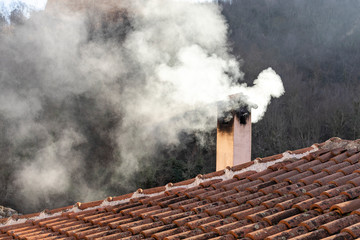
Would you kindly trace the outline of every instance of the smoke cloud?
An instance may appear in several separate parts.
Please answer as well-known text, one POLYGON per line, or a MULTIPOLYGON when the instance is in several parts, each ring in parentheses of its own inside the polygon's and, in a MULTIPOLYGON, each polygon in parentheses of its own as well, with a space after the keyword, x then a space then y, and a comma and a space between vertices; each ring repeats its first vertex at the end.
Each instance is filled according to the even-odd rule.
POLYGON ((216 126, 216 102, 227 99, 228 95, 240 92, 245 103, 258 108, 252 110, 254 123, 262 118, 272 97, 278 98, 285 92, 280 77, 270 68, 262 71, 251 87, 239 83, 244 77, 239 61, 231 54, 227 41, 227 25, 217 5, 172 1, 151 0, 147 1, 135 0, 117 5, 117 13, 90 1, 79 11, 57 9, 36 13, 22 25, 15 26, 11 33, 0 34, 0 114, 2 162, 12 166, 11 181, 2 188, 13 193, 17 208, 23 211, 32 211, 40 208, 61 206, 74 199, 84 201, 100 199, 110 194, 117 194, 128 189, 126 185, 132 185, 127 180, 145 157, 154 155, 156 143, 179 143, 178 133, 197 130, 209 131, 216 126))

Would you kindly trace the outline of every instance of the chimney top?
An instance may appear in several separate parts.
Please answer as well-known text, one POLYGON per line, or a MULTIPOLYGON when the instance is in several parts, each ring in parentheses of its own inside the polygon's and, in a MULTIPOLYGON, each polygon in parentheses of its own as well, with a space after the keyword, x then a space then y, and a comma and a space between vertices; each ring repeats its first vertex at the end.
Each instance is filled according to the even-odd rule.
POLYGON ((228 102, 224 101, 218 104, 217 138, 216 168, 216 170, 224 169, 228 166, 232 166, 251 161, 251 113, 248 105, 245 105, 240 93, 235 95, 231 95, 228 102))

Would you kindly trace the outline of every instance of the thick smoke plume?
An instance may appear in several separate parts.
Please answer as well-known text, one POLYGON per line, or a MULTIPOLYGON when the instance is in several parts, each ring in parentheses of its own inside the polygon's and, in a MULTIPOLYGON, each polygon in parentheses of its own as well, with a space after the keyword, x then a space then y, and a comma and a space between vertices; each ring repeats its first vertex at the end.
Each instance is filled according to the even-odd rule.
POLYGON ((127 180, 137 168, 139 161, 154 154, 156 143, 177 143, 179 132, 208 131, 216 126, 216 102, 227 99, 228 95, 241 92, 244 103, 258 107, 252 110, 254 123, 262 118, 271 98, 280 96, 285 92, 280 78, 272 69, 263 70, 251 88, 239 83, 244 76, 240 69, 239 61, 231 55, 227 40, 227 25, 216 4, 198 4, 180 1, 136 0, 123 2, 110 10, 96 1, 81 2, 85 5, 60 10, 59 7, 35 14, 23 24, 14 27, 11 33, 2 34, 0 38, 0 110, 2 163, 12 166, 11 180, 2 187, 3 192, 11 192, 17 207, 26 212, 45 207, 63 206, 71 199, 86 201, 104 198, 108 194, 126 190, 127 180))

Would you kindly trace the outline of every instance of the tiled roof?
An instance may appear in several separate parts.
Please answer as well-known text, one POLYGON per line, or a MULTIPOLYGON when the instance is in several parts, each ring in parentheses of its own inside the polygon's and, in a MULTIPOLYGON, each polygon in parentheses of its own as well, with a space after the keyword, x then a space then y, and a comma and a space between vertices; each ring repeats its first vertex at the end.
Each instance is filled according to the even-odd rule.
POLYGON ((147 190, 139 190, 133 193, 100 201, 81 203, 63 208, 25 216, 16 216, 2 221, 0 228, 0 239, 150 239, 272 239, 356 239, 360 237, 360 141, 347 141, 334 138, 322 144, 257 160, 250 163, 236 166, 181 182, 147 190))

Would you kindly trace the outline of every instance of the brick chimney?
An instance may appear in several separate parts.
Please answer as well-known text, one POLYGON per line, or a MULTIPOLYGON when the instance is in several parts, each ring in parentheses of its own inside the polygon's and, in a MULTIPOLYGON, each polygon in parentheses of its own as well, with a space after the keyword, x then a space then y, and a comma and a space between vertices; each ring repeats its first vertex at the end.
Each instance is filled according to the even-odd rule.
POLYGON ((238 107, 238 109, 229 111, 219 117, 217 123, 217 138, 216 161, 216 170, 220 170, 224 169, 228 166, 232 166, 244 163, 251 161, 251 114, 246 105, 243 107, 238 107))

